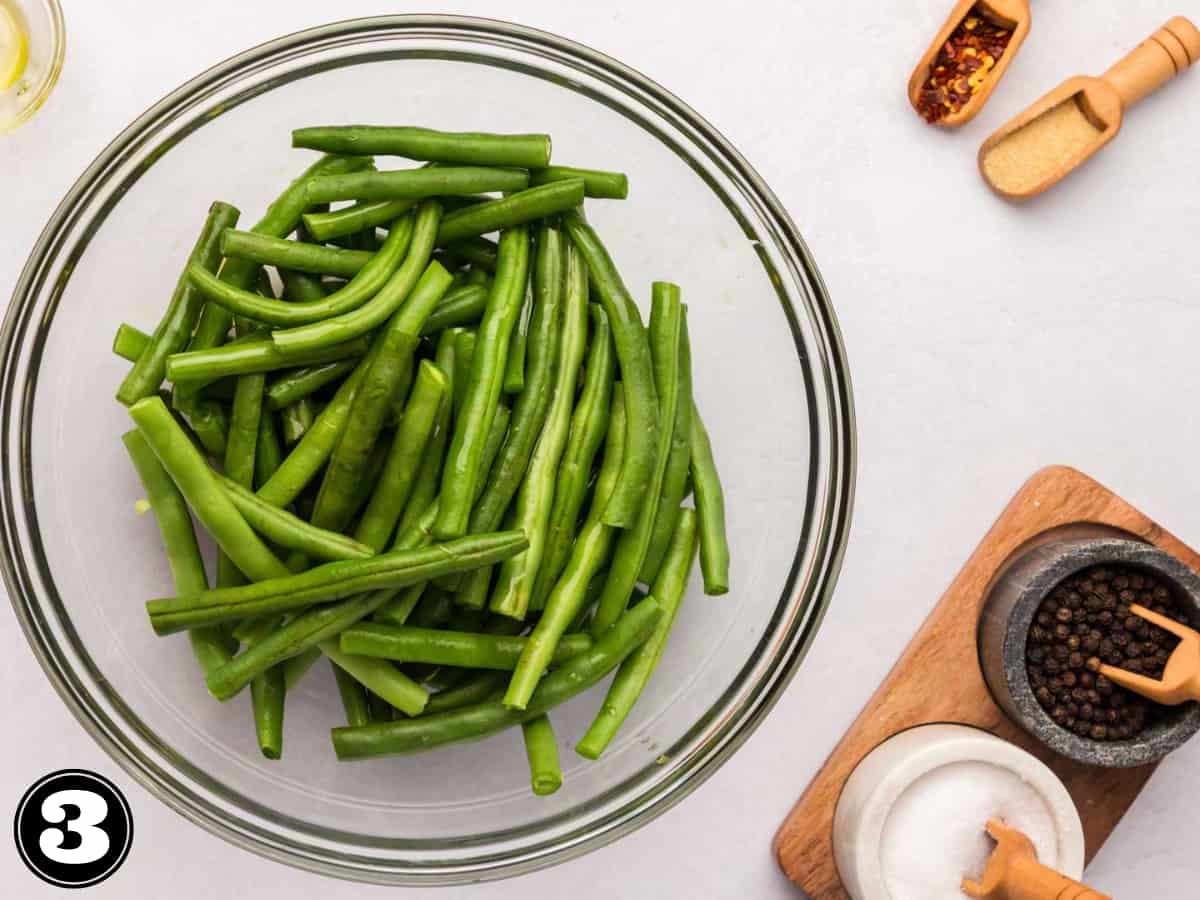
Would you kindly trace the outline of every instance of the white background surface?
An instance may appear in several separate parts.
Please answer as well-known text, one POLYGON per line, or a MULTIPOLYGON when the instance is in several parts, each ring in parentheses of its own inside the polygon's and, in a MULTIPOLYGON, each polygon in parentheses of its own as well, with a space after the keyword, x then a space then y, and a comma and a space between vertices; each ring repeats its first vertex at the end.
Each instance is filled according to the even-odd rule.
MULTIPOLYGON (((1200 496, 1196 482, 1200 316, 1200 71, 1193 71, 1131 112, 1120 139, 1077 176, 1034 204, 1018 209, 993 199, 974 172, 974 151, 992 129, 1068 75, 1100 72, 1175 13, 1200 19, 1197 0, 1035 4, 1036 23, 1019 60, 978 120, 954 135, 928 129, 908 109, 903 92, 910 68, 950 6, 949 0, 858 0, 742 3, 732 7, 680 2, 583 4, 494 0, 441 5, 436 11, 497 16, 563 34, 615 56, 662 83, 707 117, 748 157, 788 207, 815 254, 841 318, 855 382, 860 442, 858 497, 852 537, 836 599, 818 640, 787 695, 745 747, 692 797, 636 834, 582 859, 520 879, 442 893, 459 897, 799 897, 775 867, 769 842, 778 823, 1011 494, 1038 466, 1069 462, 1104 482, 1193 545, 1200 544, 1200 496)), ((65 0, 69 36, 66 67, 56 93, 32 122, 0 142, 0 291, 7 296, 42 225, 79 172, 135 115, 193 74, 247 46, 336 17, 429 10, 363 0, 207 0, 203 3, 65 0)), ((110 897, 322 896, 326 900, 383 895, 386 889, 338 883, 256 858, 192 826, 133 783, 82 731, 46 682, 12 617, 0 611, 0 696, 4 704, 0 813, 7 817, 28 785, 52 769, 79 765, 111 776, 130 798, 138 831, 123 870, 87 895, 110 897)), ((1195 810, 1200 803, 1200 741, 1166 761, 1088 872, 1094 885, 1122 899, 1195 896, 1195 810)), ((27 873, 10 845, 0 848, 0 895, 16 898, 59 896, 27 873)))

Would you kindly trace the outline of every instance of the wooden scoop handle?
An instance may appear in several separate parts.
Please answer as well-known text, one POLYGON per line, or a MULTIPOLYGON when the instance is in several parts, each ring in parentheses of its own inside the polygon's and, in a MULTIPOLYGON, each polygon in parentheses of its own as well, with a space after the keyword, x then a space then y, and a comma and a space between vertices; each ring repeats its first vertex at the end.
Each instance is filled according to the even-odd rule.
POLYGON ((1013 861, 1009 877, 1005 885, 1007 896, 1011 900, 1112 900, 1108 897, 1041 864, 1035 858, 1027 857, 1013 861))
POLYGON ((1186 17, 1174 17, 1134 50, 1108 70, 1103 77, 1116 90, 1126 109, 1140 100, 1200 59, 1200 31, 1186 17))

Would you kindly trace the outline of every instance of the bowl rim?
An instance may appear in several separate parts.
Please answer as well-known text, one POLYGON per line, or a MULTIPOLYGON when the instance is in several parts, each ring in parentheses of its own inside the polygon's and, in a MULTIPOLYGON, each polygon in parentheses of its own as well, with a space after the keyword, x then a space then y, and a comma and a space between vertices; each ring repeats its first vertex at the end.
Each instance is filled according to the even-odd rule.
MULTIPOLYGON (((344 20, 287 34, 243 51, 189 79, 126 126, 75 181, 44 227, 18 280, 0 332, 0 362, 6 377, 0 385, 1 428, 8 446, 14 422, 29 422, 34 392, 12 383, 19 338, 24 335, 48 268, 62 248, 58 237, 118 162, 197 95, 254 70, 340 39, 350 45, 370 38, 433 30, 465 40, 515 41, 557 54, 569 64, 594 70, 661 106, 713 149, 749 191, 806 294, 806 306, 825 366, 821 388, 828 410, 820 425, 828 430, 827 471, 819 481, 827 495, 818 514, 806 514, 796 553, 773 618, 778 618, 785 598, 801 607, 777 642, 787 649, 747 689, 749 696, 728 714, 688 766, 681 766, 672 778, 641 792, 585 834, 571 833, 553 843, 481 858, 471 867, 378 870, 335 850, 323 855, 277 834, 226 821, 219 806, 172 778, 180 769, 166 770, 129 750, 130 736, 73 683, 73 671, 41 641, 49 629, 27 569, 19 516, 27 517, 39 573, 49 576, 34 512, 10 489, 13 482, 29 483, 29 434, 20 435, 18 462, 0 453, 2 534, 0 566, 16 615, 43 670, 80 724, 128 774, 181 815, 240 847, 321 874, 391 884, 450 884, 516 875, 569 859, 617 840, 671 808, 711 776, 748 738, 774 706, 799 667, 828 608, 846 548, 854 497, 856 450, 854 408, 845 348, 828 292, 808 248, 776 196, 737 150, 696 112, 653 81, 605 54, 548 32, 498 20, 448 15, 391 15, 344 20), (797 586, 803 556, 814 554, 805 575, 803 599, 797 586)), ((801 348, 795 307, 783 304, 798 352, 801 348)), ((818 486, 816 455, 806 485, 809 509, 818 486)), ((811 406, 817 387, 804 379, 811 406)))

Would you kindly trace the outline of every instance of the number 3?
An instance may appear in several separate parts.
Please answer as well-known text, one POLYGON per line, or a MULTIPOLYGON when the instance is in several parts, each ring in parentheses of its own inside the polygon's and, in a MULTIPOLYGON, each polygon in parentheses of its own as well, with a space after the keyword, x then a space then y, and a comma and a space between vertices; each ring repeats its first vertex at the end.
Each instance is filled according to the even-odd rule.
POLYGON ((39 837, 39 849, 48 858, 61 864, 76 865, 91 863, 103 857, 109 851, 110 839, 106 832, 95 826, 104 820, 108 813, 108 804, 102 796, 85 790, 61 790, 46 797, 41 806, 41 816, 46 823, 64 823, 60 828, 48 828, 42 831, 39 837), (78 845, 70 848, 64 847, 68 833, 77 835, 78 845), (64 806, 77 807, 78 815, 68 820, 64 806))

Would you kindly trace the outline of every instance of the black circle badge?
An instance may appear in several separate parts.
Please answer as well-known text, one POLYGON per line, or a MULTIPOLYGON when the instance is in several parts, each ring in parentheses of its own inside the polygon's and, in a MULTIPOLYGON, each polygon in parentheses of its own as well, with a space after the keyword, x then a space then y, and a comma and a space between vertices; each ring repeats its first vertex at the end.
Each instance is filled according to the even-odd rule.
POLYGON ((55 772, 42 778, 27 791, 19 804, 14 821, 14 836, 18 852, 28 868, 44 881, 65 888, 81 888, 97 884, 112 875, 124 862, 132 843, 133 825, 130 807, 116 786, 103 777, 90 771, 74 769, 55 772))

